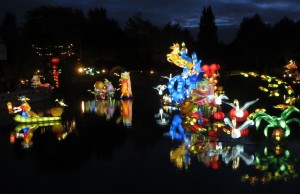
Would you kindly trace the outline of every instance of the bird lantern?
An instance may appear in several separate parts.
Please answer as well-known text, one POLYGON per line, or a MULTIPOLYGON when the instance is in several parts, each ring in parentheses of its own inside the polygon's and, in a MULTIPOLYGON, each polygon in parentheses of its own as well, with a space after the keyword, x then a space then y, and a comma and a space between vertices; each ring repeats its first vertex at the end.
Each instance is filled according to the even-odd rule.
POLYGON ((248 111, 246 110, 240 110, 238 111, 243 111, 243 112, 242 116, 238 116, 235 108, 234 108, 230 110, 229 114, 231 119, 234 118, 236 118, 237 123, 238 122, 245 121, 249 115, 248 111))

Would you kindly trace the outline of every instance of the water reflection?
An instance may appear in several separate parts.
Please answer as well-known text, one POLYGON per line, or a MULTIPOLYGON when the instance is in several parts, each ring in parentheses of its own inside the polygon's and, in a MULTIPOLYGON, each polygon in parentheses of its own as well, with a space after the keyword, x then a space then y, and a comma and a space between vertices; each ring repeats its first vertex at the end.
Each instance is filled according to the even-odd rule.
POLYGON ((195 158, 199 162, 204 164, 208 168, 215 170, 220 169, 222 165, 227 166, 231 164, 232 170, 240 169, 241 163, 243 163, 242 171, 247 171, 249 168, 251 173, 243 173, 241 177, 241 182, 247 182, 251 184, 264 184, 273 181, 286 181, 298 176, 295 169, 295 165, 299 160, 299 158, 291 157, 291 153, 285 146, 274 144, 270 141, 266 147, 257 147, 253 154, 249 149, 250 145, 257 145, 260 143, 248 138, 244 143, 232 139, 228 139, 227 136, 220 133, 220 129, 211 130, 207 133, 190 133, 184 128, 182 119, 180 114, 174 114, 168 131, 165 136, 178 143, 176 148, 170 150, 170 160, 176 168, 188 170, 195 158))
POLYGON ((242 181, 247 182, 251 184, 256 184, 260 183, 265 184, 272 181, 287 181, 294 178, 299 177, 295 170, 295 164, 298 163, 299 159, 298 157, 292 157, 291 153, 288 149, 283 147, 279 145, 274 145, 270 147, 272 148, 265 147, 263 153, 264 154, 257 153, 255 156, 255 170, 260 172, 258 175, 249 175, 248 173, 242 176, 242 181))
POLYGON ((105 116, 106 118, 106 120, 111 120, 109 119, 113 118, 116 108, 119 108, 120 106, 120 102, 115 100, 91 100, 89 101, 82 101, 81 104, 81 110, 83 114, 86 113, 94 113, 100 116, 105 116))
POLYGON ((25 149, 29 148, 33 146, 33 140, 34 135, 38 132, 42 135, 49 131, 50 131, 56 135, 58 141, 59 140, 60 141, 65 139, 70 133, 76 133, 76 122, 74 118, 72 121, 63 121, 65 122, 58 121, 35 123, 18 124, 11 133, 10 136, 10 143, 12 143, 20 146, 25 149))
POLYGON ((114 118, 117 124, 122 123, 126 127, 132 127, 132 114, 133 99, 123 99, 119 100, 112 99, 108 100, 95 100, 81 101, 81 110, 82 114, 92 113, 106 118, 107 121, 109 121, 114 118))

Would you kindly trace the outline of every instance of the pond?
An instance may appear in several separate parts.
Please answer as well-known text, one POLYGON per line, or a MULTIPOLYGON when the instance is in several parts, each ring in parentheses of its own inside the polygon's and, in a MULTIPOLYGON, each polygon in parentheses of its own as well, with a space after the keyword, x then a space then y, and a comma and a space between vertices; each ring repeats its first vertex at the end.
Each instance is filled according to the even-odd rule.
MULTIPOLYGON (((237 139, 233 139, 223 131, 216 136, 198 135, 193 150, 187 149, 186 144, 187 139, 180 131, 180 124, 182 118, 179 110, 173 107, 165 107, 161 104, 158 92, 152 88, 167 81, 160 76, 134 72, 131 77, 133 98, 121 100, 116 92, 116 98, 110 101, 94 100, 94 96, 86 91, 92 87, 92 83, 65 90, 52 98, 64 98, 64 102, 68 105, 64 109, 61 121, 41 124, 34 124, 20 125, 13 121, 13 115, 7 115, 2 111, 2 120, 0 124, 0 173, 2 190, 11 193, 30 193, 34 192, 43 193, 181 193, 185 192, 234 193, 298 193, 300 189, 298 176, 300 168, 299 162, 300 134, 298 125, 291 124, 291 134, 284 144, 279 147, 263 135, 263 130, 258 130, 254 127, 249 127, 249 134, 237 139), (160 110, 167 116, 162 122, 160 110), (30 132, 25 135, 24 128, 30 132)), ((231 102, 235 97, 242 103, 258 98, 260 100, 250 107, 249 112, 262 107, 266 108, 272 106, 273 100, 260 93, 256 81, 234 76, 223 79, 220 83, 231 102)), ((32 110, 49 112, 51 102, 45 102, 40 104, 31 104, 32 110)), ((224 112, 230 110, 230 106, 223 104, 224 112)), ((273 114, 280 114, 281 110, 276 109, 273 114)))

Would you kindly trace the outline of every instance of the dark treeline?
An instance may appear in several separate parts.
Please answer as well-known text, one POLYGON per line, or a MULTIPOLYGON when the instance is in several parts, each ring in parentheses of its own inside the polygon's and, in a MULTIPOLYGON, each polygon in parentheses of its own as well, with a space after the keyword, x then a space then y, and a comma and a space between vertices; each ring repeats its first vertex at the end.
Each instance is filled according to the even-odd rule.
POLYGON ((7 13, 0 26, 0 35, 2 42, 7 48, 7 59, 3 65, 14 71, 15 76, 31 75, 38 68, 47 70, 50 58, 54 56, 59 56, 66 74, 74 72, 74 67, 79 63, 97 68, 107 67, 109 69, 116 66, 121 66, 128 70, 147 70, 152 69, 161 71, 178 67, 166 61, 166 55, 171 51, 169 47, 174 43, 180 43, 185 42, 190 54, 195 51, 199 59, 203 60, 201 64, 219 63, 223 71, 236 70, 247 70, 263 72, 281 72, 283 66, 291 59, 299 62, 300 56, 300 21, 296 22, 288 18, 283 18, 275 24, 271 25, 264 23, 258 14, 242 20, 236 37, 232 42, 225 44, 218 40, 215 18, 211 7, 204 7, 199 20, 199 29, 197 37, 193 37, 188 29, 184 29, 178 24, 168 23, 161 27, 155 25, 143 18, 142 14, 138 13, 129 18, 123 29, 116 20, 108 17, 106 8, 97 8, 89 10, 85 16, 82 10, 64 7, 43 6, 27 11, 24 22, 19 25, 13 13, 7 13), (73 44, 74 55, 67 57, 60 56, 54 46, 73 44), (36 48, 52 49, 53 56, 37 55, 36 48))

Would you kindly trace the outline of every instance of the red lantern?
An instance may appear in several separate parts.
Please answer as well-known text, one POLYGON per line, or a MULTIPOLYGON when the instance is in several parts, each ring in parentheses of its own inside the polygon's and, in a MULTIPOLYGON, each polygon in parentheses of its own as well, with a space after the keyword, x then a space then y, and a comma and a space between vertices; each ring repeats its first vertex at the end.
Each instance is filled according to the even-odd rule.
POLYGON ((201 69, 205 72, 209 70, 211 68, 206 64, 202 66, 201 65, 201 69))
POLYGON ((221 165, 221 162, 217 160, 219 159, 214 159, 211 163, 211 167, 215 170, 219 169, 221 165))
POLYGON ((236 114, 236 109, 232 108, 234 109, 231 109, 229 114, 231 119, 234 118, 236 118, 237 123, 238 122, 245 121, 247 118, 249 114, 247 110, 243 110, 243 117, 237 117, 236 114))
POLYGON ((220 66, 217 64, 211 64, 210 66, 206 64, 202 66, 201 65, 201 70, 205 72, 205 74, 209 77, 213 76, 213 73, 214 75, 216 71, 219 70, 220 66))
POLYGON ((60 63, 59 62, 59 58, 57 57, 55 57, 51 59, 51 63, 56 64, 60 63))
POLYGON ((240 131, 241 132, 241 136, 247 136, 249 133, 249 129, 247 128, 240 131))
POLYGON ((216 71, 220 69, 220 66, 217 64, 211 64, 210 67, 211 70, 215 72, 216 71))
POLYGON ((213 117, 217 120, 222 120, 225 116, 225 114, 223 112, 219 111, 220 112, 215 112, 213 115, 213 117))

